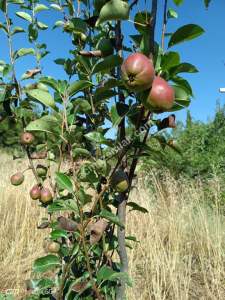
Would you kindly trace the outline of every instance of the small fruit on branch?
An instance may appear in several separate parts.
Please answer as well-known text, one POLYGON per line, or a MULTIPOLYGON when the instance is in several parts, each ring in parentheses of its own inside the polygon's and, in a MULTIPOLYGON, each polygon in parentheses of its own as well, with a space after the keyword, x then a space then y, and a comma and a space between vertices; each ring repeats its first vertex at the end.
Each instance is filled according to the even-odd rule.
POLYGON ((122 74, 122 78, 124 82, 128 89, 135 92, 139 92, 144 91, 150 88, 152 85, 154 79, 155 73, 153 64, 151 60, 147 57, 141 53, 135 53, 128 56, 128 57, 123 63, 121 67, 122 74))
POLYGON ((129 186, 129 182, 128 177, 124 171, 122 170, 117 170, 113 175, 111 181, 111 185, 117 192, 121 193, 126 192, 129 186))
POLYGON ((23 132, 25 133, 22 133, 20 137, 20 141, 22 145, 31 145, 34 141, 34 135, 32 133, 28 132, 23 132))
POLYGON ((162 112, 167 111, 171 109, 173 105, 175 97, 175 93, 173 88, 162 78, 158 76, 154 79, 152 86, 152 87, 148 96, 143 103, 145 107, 152 111, 158 112, 162 112))
POLYGON ((12 185, 13 185, 17 186, 22 184, 24 180, 24 176, 22 172, 19 172, 15 173, 15 174, 11 176, 10 180, 12 185))
POLYGON ((31 199, 36 200, 40 199, 41 195, 41 187, 40 189, 39 185, 36 185, 32 187, 30 191, 30 195, 31 199))
POLYGON ((47 173, 47 167, 44 166, 40 164, 38 164, 36 168, 37 175, 41 177, 46 177, 47 173))
POLYGON ((41 190, 41 194, 40 201, 44 204, 48 204, 52 202, 53 198, 51 191, 47 188, 42 188, 41 190))
POLYGON ((47 247, 47 252, 54 253, 58 253, 60 249, 60 244, 56 242, 52 241, 51 243, 50 241, 47 247))

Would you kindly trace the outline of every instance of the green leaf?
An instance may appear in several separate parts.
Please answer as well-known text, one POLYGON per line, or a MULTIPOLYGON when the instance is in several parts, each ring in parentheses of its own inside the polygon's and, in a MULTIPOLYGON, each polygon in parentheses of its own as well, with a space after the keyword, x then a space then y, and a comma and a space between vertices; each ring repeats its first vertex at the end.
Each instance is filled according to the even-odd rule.
POLYGON ((1 11, 6 12, 7 0, 0 0, 0 10, 3 10, 1 11))
POLYGON ((114 271, 114 270, 107 266, 102 266, 99 270, 97 274, 97 282, 100 284, 102 280, 103 282, 109 280, 111 276, 115 273, 119 273, 114 271))
POLYGON ((161 63, 161 67, 163 71, 168 70, 172 67, 178 65, 180 62, 180 57, 178 52, 174 52, 170 51, 171 52, 167 52, 162 56, 161 63))
POLYGON ((176 11, 171 8, 169 8, 167 13, 167 17, 170 18, 178 18, 178 15, 176 11))
POLYGON ((5 85, 5 87, 1 86, 3 87, 0 87, 0 103, 4 101, 5 99, 6 91, 7 89, 5 85))
POLYGON ((129 17, 129 9, 130 11, 129 5, 127 2, 119 0, 111 0, 105 4, 100 11, 99 17, 96 23, 96 26, 98 26, 103 22, 113 20, 127 20, 129 17))
POLYGON ((53 29, 57 28, 58 27, 63 27, 65 23, 63 21, 59 20, 57 21, 56 21, 53 27, 53 29))
POLYGON ((0 29, 1 29, 7 34, 8 33, 7 28, 6 26, 1 23, 0 24, 0 29))
POLYGON ((94 95, 93 99, 96 104, 104 100, 109 99, 117 95, 118 93, 116 91, 108 89, 107 90, 100 88, 98 89, 97 89, 94 95))
POLYGON ((130 286, 132 286, 131 280, 130 279, 127 273, 123 272, 117 272, 110 268, 111 267, 106 266, 102 266, 98 272, 97 275, 97 281, 100 285, 101 282, 101 284, 106 281, 114 281, 121 280, 123 281, 130 286))
POLYGON ((113 126, 116 126, 114 127, 118 126, 123 118, 123 116, 121 116, 118 114, 116 105, 113 105, 111 108, 111 112, 110 113, 111 119, 113 126))
POLYGON ((181 27, 174 33, 172 35, 169 42, 168 47, 171 47, 177 44, 196 38, 204 33, 204 29, 201 27, 197 25, 193 24, 189 24, 181 27))
POLYGON ((185 107, 188 107, 190 103, 190 96, 182 87, 178 86, 172 86, 175 91, 175 100, 174 105, 170 111, 174 111, 182 109, 185 107))
POLYGON ((48 212, 51 213, 61 211, 73 211, 78 212, 78 208, 76 203, 73 198, 68 200, 57 200, 53 202, 53 203, 48 206, 48 212))
POLYGON ((62 173, 58 172, 54 173, 56 174, 56 181, 60 188, 65 189, 66 189, 71 193, 73 193, 73 185, 70 179, 70 177, 62 173))
POLYGON ((76 98, 74 102, 73 100, 73 106, 74 106, 77 113, 90 113, 91 111, 91 106, 88 101, 82 98, 77 98, 77 100, 76 98))
POLYGON ((184 0, 173 0, 174 3, 178 6, 182 4, 184 0))
POLYGON ((124 224, 121 223, 118 216, 114 214, 108 210, 104 209, 102 209, 100 215, 100 217, 104 218, 119 226, 123 228, 125 228, 124 224))
POLYGON ((37 100, 46 106, 51 108, 56 109, 55 102, 53 98, 49 92, 44 91, 40 89, 34 89, 32 90, 26 91, 27 94, 33 98, 37 100))
POLYGON ((172 77, 171 80, 179 86, 180 86, 189 94, 187 95, 193 96, 192 88, 191 87, 188 81, 181 77, 177 76, 176 77, 172 77))
POLYGON ((37 13, 44 10, 48 10, 49 9, 46 5, 42 4, 37 4, 34 9, 34 12, 37 13))
POLYGON ((59 120, 53 116, 49 115, 45 116, 42 117, 42 118, 35 120, 29 123, 27 127, 26 126, 27 131, 41 131, 49 133, 58 134, 60 133, 60 129, 59 120))
POLYGON ((129 211, 135 210, 139 211, 143 213, 148 213, 148 210, 146 208, 142 207, 136 203, 134 202, 129 202, 128 201, 127 206, 131 207, 131 210, 129 211))
POLYGON ((17 26, 13 28, 12 35, 19 33, 25 32, 25 30, 21 27, 17 26))
POLYGON ((59 238, 68 238, 67 231, 63 229, 56 229, 54 230, 50 233, 51 239, 55 240, 59 238))
POLYGON ((72 96, 78 92, 89 87, 93 85, 92 82, 84 80, 79 80, 81 81, 76 81, 70 84, 70 86, 69 86, 67 91, 69 96, 71 97, 72 96))
POLYGON ((77 197, 82 204, 83 206, 92 201, 92 196, 88 194, 86 194, 83 187, 81 186, 79 190, 76 194, 77 197))
POLYGON ((96 131, 95 131, 85 134, 85 137, 89 140, 95 143, 109 145, 111 145, 110 141, 104 137, 105 136, 101 133, 96 131))
POLYGON ((73 154, 74 159, 75 158, 82 157, 92 157, 91 153, 86 149, 81 148, 77 148, 76 146, 76 148, 72 150, 73 154))
POLYGON ((58 11, 61 11, 63 9, 57 4, 51 4, 50 7, 58 11))
POLYGON ((82 19, 78 18, 72 18, 71 20, 67 21, 64 25, 64 29, 66 32, 81 33, 86 34, 87 29, 87 25, 82 19))
POLYGON ((52 88, 56 91, 59 91, 58 82, 53 78, 49 76, 48 77, 44 77, 40 78, 40 82, 45 84, 52 88))
POLYGON ((143 11, 139 12, 135 15, 134 22, 135 27, 141 34, 145 34, 147 30, 149 32, 151 18, 151 14, 146 10, 146 11, 143 11))
POLYGON ((93 165, 88 163, 81 165, 78 175, 78 177, 79 181, 84 182, 88 182, 92 184, 97 183, 99 179, 97 174, 95 170, 93 165))
POLYGON ((40 30, 44 30, 48 29, 48 25, 45 24, 39 21, 37 22, 37 26, 40 30))
POLYGON ((57 256, 53 255, 49 255, 42 257, 35 260, 33 267, 33 271, 39 273, 40 273, 55 269, 55 268, 60 267, 61 263, 59 258, 57 256))
POLYGON ((116 55, 113 55, 109 56, 99 62, 99 61, 95 64, 92 70, 92 74, 94 74, 100 72, 104 73, 105 71, 106 73, 108 72, 112 69, 116 67, 121 65, 123 61, 123 60, 120 56, 116 55))
POLYGON ((171 68, 170 71, 171 74, 175 75, 179 73, 196 73, 198 72, 197 68, 193 65, 189 63, 182 63, 178 65, 171 68))
POLYGON ((23 56, 32 54, 33 55, 35 54, 35 50, 32 48, 22 48, 18 50, 17 50, 14 55, 15 59, 16 59, 23 56))
POLYGON ((28 13, 24 12, 16 12, 16 15, 21 18, 28 21, 28 22, 32 23, 32 18, 28 13))
MULTIPOLYGON (((44 290, 47 291, 45 290, 54 286, 54 281, 48 278, 40 278, 42 279, 37 279, 27 280, 26 282, 27 290, 38 291, 39 293, 44 290)), ((26 300, 37 300, 34 298, 27 298, 26 296, 26 300)))

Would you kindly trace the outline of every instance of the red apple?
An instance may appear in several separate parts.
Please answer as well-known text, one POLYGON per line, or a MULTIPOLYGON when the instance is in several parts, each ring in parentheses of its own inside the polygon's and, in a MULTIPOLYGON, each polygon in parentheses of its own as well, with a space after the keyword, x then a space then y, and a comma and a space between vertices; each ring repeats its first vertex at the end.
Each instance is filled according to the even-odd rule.
POLYGON ((31 199, 36 200, 40 199, 41 195, 41 190, 39 186, 37 185, 35 185, 35 187, 34 185, 30 191, 30 195, 31 199))
POLYGON ((147 57, 141 53, 135 53, 128 56, 128 57, 123 63, 121 67, 122 74, 122 78, 126 85, 128 89, 132 91, 139 92, 149 89, 152 85, 152 83, 154 79, 155 73, 153 64, 151 60, 147 57))
POLYGON ((12 185, 18 186, 18 185, 22 184, 24 180, 24 176, 23 173, 19 172, 15 173, 15 174, 11 176, 10 180, 12 185))
POLYGON ((144 102, 145 107, 151 110, 157 111, 161 112, 170 110, 172 108, 174 101, 175 97, 175 93, 173 88, 162 78, 158 76, 154 79, 151 90, 148 97, 147 98, 144 102))
POLYGON ((41 191, 41 195, 40 200, 43 204, 47 204, 51 202, 52 202, 53 198, 51 191, 47 188, 42 188, 41 191))
POLYGON ((29 132, 25 132, 21 134, 20 139, 21 144, 26 145, 31 145, 34 141, 34 137, 32 133, 29 132))

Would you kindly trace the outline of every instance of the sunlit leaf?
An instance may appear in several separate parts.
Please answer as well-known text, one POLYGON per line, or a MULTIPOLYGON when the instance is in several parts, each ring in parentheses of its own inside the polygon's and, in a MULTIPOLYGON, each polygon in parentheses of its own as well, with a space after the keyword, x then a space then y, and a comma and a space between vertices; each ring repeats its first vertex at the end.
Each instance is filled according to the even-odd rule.
POLYGON ((191 40, 196 38, 204 33, 204 29, 201 27, 197 25, 193 24, 189 24, 181 27, 174 33, 172 35, 169 42, 168 46, 171 47, 175 45, 186 41, 191 40))
POLYGON ((46 106, 50 107, 54 109, 56 108, 54 99, 49 92, 41 90, 42 89, 34 89, 32 90, 26 91, 27 94, 33 98, 37 100, 46 106))
POLYGON ((32 23, 32 18, 28 13, 24 12, 16 12, 16 15, 21 18, 31 23, 32 23))
POLYGON ((55 268, 60 267, 61 263, 59 258, 57 256, 53 255, 49 255, 42 257, 35 260, 33 267, 33 271, 36 272, 40 273, 55 269, 55 268))

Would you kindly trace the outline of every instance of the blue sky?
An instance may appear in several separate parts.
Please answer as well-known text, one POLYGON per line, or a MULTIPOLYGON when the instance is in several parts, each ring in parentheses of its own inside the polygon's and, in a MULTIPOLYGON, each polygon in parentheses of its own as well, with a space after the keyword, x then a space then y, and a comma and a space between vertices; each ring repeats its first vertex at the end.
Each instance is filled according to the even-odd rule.
MULTIPOLYGON (((194 64, 198 69, 199 73, 192 74, 183 76, 191 83, 195 96, 189 108, 194 118, 200 120, 205 121, 214 115, 217 100, 220 100, 221 104, 225 104, 225 94, 219 93, 219 87, 225 87, 225 35, 224 31, 225 27, 225 0, 213 0, 208 10, 205 9, 203 0, 184 0, 184 4, 179 7, 175 7, 172 0, 169 0, 169 7, 174 8, 178 13, 178 19, 169 20, 167 32, 172 32, 183 25, 192 23, 197 24, 204 28, 205 32, 202 36, 192 41, 186 42, 170 49, 180 52, 181 60, 187 62, 194 64)), ((68 57, 68 50, 70 46, 70 40, 69 35, 61 33, 60 29, 43 31, 40 37, 40 41, 48 44, 48 49, 52 52, 43 60, 44 70, 44 74, 56 77, 62 79, 65 75, 61 67, 56 65, 53 60, 60 57, 68 57)), ((26 70, 35 66, 35 61, 31 56, 27 56, 19 61, 17 65, 18 74, 22 75, 26 70)), ((61 14, 52 11, 41 12, 39 20, 53 25, 55 21, 61 19, 61 14)), ((0 59, 8 60, 8 55, 7 42, 4 33, 0 32, 0 59)), ((162 18, 163 0, 158 0, 158 19, 156 31, 157 40, 160 41, 162 22, 162 18)), ((15 38, 14 45, 16 49, 23 47, 32 47, 24 38, 24 34, 18 34, 15 38)), ((135 33, 133 24, 129 22, 125 22, 123 27, 125 36, 126 35, 135 33)), ((150 8, 150 1, 140 0, 138 8, 141 10, 146 7, 145 1, 150 8)), ((186 115, 186 111, 184 110, 176 113, 178 119, 185 120, 186 115)), ((26 27, 27 22, 15 17, 16 25, 26 27)), ((0 13, 0 22, 3 21, 3 17, 0 13)))

